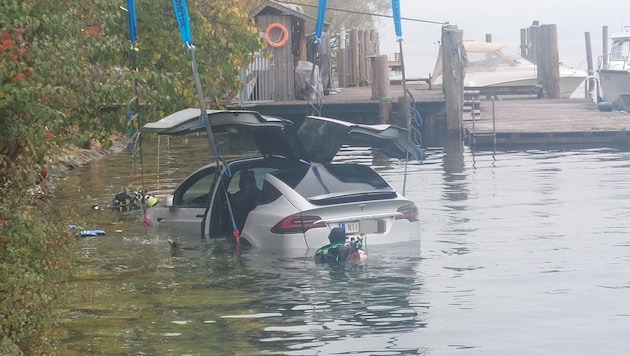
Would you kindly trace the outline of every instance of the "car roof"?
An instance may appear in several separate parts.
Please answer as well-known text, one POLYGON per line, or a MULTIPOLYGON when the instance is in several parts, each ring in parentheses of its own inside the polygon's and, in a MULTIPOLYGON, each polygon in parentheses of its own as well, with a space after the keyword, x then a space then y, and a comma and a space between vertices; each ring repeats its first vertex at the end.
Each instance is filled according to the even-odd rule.
MULTIPOLYGON (((255 111, 241 110, 206 110, 213 133, 234 132, 244 129, 251 130, 256 146, 262 155, 274 155, 320 163, 331 162, 341 147, 345 145, 369 147, 378 149, 386 155, 393 158, 420 157, 421 153, 419 147, 412 143, 407 130, 396 126, 383 124, 375 125, 357 124, 335 119, 317 116, 308 116, 297 129, 291 121, 273 116, 263 115, 255 111)), ((155 133, 161 135, 183 135, 206 131, 206 126, 200 117, 201 113, 200 109, 188 108, 169 115, 157 121, 144 125, 140 131, 144 133, 155 133)))

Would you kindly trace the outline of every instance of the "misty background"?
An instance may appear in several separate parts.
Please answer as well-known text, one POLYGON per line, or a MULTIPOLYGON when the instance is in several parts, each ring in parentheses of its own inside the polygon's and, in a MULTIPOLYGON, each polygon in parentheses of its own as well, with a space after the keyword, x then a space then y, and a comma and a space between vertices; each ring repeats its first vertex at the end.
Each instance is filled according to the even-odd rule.
MULTIPOLYGON (((607 25, 609 34, 625 30, 623 25, 630 25, 623 16, 630 8, 627 3, 612 0, 594 1, 575 0, 571 2, 564 2, 549 0, 531 0, 527 2, 514 2, 495 0, 478 0, 473 2, 466 0, 427 2, 415 0, 400 0, 402 17, 443 23, 448 22, 462 30, 464 40, 472 40, 485 41, 486 34, 492 34, 492 42, 505 44, 518 54, 520 42, 520 30, 531 26, 534 20, 542 24, 557 24, 559 55, 564 66, 586 70, 586 55, 585 32, 590 32, 593 60, 596 67, 598 57, 602 55, 602 27, 607 25)), ((405 64, 405 70, 407 78, 427 77, 433 71, 438 52, 442 26, 438 24, 423 23, 402 20, 403 53, 405 64)), ((395 34, 393 19, 381 18, 379 31, 380 35, 380 51, 393 61, 395 53, 399 52, 399 43, 395 34)))

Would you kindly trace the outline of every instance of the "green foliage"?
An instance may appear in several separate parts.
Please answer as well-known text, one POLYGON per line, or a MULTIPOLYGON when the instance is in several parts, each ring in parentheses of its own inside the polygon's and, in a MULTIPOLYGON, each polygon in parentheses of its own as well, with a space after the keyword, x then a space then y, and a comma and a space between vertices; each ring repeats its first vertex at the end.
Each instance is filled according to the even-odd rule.
MULTIPOLYGON (((84 143, 92 138, 109 138, 115 130, 126 129, 126 102, 137 93, 142 106, 141 117, 144 122, 154 120, 181 108, 199 105, 192 76, 188 49, 181 43, 171 2, 137 0, 139 51, 129 50, 127 12, 120 10, 120 3, 102 0, 0 0, 0 354, 24 353, 35 354, 47 353, 47 327, 51 326, 54 302, 61 292, 59 287, 70 267, 69 239, 66 239, 68 225, 55 209, 29 192, 41 181, 40 169, 50 166, 64 145, 84 143)), ((238 67, 249 64, 252 53, 263 48, 256 27, 247 18, 242 1, 189 1, 188 5, 199 70, 209 107, 220 107, 223 96, 243 86, 238 80, 238 67)))
POLYGON ((0 354, 7 355, 23 352, 30 354, 50 354, 49 334, 55 324, 51 315, 62 292, 69 270, 72 243, 67 227, 63 230, 58 220, 52 220, 46 212, 51 207, 31 195, 22 197, 14 194, 10 203, 0 206, 0 216, 2 224, 0 228, 0 297, 0 354))
MULTIPOLYGON (((170 2, 161 5, 149 0, 141 0, 137 2, 139 48, 137 59, 139 71, 136 75, 141 88, 140 96, 150 108, 160 109, 149 112, 158 116, 186 107, 198 106, 198 98, 192 73, 190 51, 181 41, 174 15, 170 2)), ((238 79, 239 67, 248 65, 252 57, 252 53, 262 48, 262 43, 256 27, 238 5, 230 1, 205 2, 201 1, 188 1, 191 29, 204 94, 210 107, 221 108, 221 99, 231 92, 239 91, 243 85, 238 79)))

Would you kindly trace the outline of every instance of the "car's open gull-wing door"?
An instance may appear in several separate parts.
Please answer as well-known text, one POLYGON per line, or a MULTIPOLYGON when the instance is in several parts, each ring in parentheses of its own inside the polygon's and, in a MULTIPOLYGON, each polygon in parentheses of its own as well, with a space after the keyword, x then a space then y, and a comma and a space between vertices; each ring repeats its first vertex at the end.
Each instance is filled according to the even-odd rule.
POLYGON ((419 147, 410 140, 408 130, 396 126, 384 124, 375 125, 357 124, 334 119, 314 116, 308 116, 298 129, 298 133, 306 159, 313 162, 326 163, 331 161, 343 145, 370 147, 378 150, 389 157, 403 159, 421 157, 422 153, 419 147))
MULTIPOLYGON (((301 158, 301 147, 295 142, 296 138, 285 129, 293 123, 289 120, 268 116, 264 116, 255 111, 237 110, 206 110, 210 121, 213 134, 220 134, 224 133, 235 134, 249 132, 260 153, 265 156, 276 155, 292 158, 301 158)), ((155 122, 145 124, 141 129, 141 133, 154 133, 160 135, 185 135, 206 131, 206 126, 200 117, 201 113, 200 109, 188 108, 169 115, 155 122)))

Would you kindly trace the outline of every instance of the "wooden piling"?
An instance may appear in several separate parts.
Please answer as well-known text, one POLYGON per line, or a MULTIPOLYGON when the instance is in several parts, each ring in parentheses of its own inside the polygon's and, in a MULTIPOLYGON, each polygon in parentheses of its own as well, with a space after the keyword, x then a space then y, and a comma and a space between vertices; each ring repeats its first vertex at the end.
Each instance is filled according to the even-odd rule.
POLYGON ((360 82, 359 67, 359 34, 357 29, 352 29, 350 32, 350 58, 351 70, 350 75, 349 86, 354 86, 358 87, 360 82))
POLYGON ((369 75, 367 71, 367 68, 366 37, 365 38, 366 31, 362 30, 358 30, 358 50, 359 58, 358 56, 359 67, 358 86, 367 86, 369 82, 369 75))
POLYGON ((338 81, 338 86, 342 88, 348 87, 347 59, 346 42, 346 30, 342 27, 339 32, 339 50, 337 59, 338 81))
POLYGON ((608 65, 609 44, 608 31, 608 26, 603 26, 602 31, 602 53, 603 57, 602 64, 605 69, 608 65))
POLYGON ((543 97, 550 99, 560 99, 559 59, 557 33, 557 28, 555 24, 550 25, 530 26, 530 34, 534 35, 535 42, 531 42, 536 51, 536 61, 538 82, 542 84, 543 88, 543 97))
POLYGON ((377 55, 375 56, 369 56, 372 70, 372 100, 378 100, 382 98, 391 96, 390 91, 389 71, 388 66, 388 55, 377 55))
POLYGON ((372 100, 379 100, 379 123, 390 123, 391 119, 392 98, 391 96, 389 74, 388 59, 388 55, 374 55, 369 57, 370 61, 369 61, 372 71, 371 75, 373 79, 371 83, 372 91, 372 100))
POLYGON ((409 130, 411 130, 411 120, 410 103, 410 99, 407 95, 398 98, 398 106, 400 118, 402 122, 397 124, 405 127, 409 130))
POLYGON ((559 68, 560 64, 558 47, 557 26, 553 23, 548 25, 542 25, 543 34, 546 38, 547 45, 545 49, 545 60, 547 68, 547 75, 542 81, 546 98, 553 99, 560 99, 560 81, 559 68))
POLYGON ((384 97, 386 98, 381 98, 379 101, 379 122, 383 124, 390 124, 391 122, 391 113, 393 105, 393 101, 392 97, 384 97))
POLYGON ((521 29, 520 32, 520 54, 523 58, 527 58, 528 56, 527 33, 527 29, 521 29))
POLYGON ((465 72, 464 71, 465 64, 463 58, 465 50, 462 43, 463 31, 458 29, 456 25, 446 25, 442 27, 441 46, 443 62, 443 89, 446 100, 446 109, 447 135, 451 137, 460 137, 463 126, 463 84, 465 72))
MULTIPOLYGON (((591 39, 590 32, 585 32, 585 41, 587 60, 587 72, 589 76, 594 76, 593 60, 591 43, 591 39)), ((590 77, 587 81, 585 90, 586 94, 591 93, 594 88, 594 79, 590 77)))

